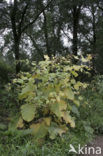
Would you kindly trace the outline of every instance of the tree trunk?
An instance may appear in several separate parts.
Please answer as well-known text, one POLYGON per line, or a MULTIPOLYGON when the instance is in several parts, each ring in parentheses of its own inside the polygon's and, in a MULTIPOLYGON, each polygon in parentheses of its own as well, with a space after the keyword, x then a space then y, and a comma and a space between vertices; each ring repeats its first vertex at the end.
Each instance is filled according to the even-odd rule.
POLYGON ((16 64, 16 73, 17 75, 20 71, 20 54, 19 50, 20 40, 18 39, 15 40, 14 49, 15 56, 16 64))
POLYGON ((80 10, 80 6, 78 9, 77 6, 74 6, 73 9, 73 38, 72 45, 73 43, 72 50, 74 55, 77 55, 78 47, 77 49, 78 45, 78 30, 79 20, 80 10))
POLYGON ((94 6, 92 6, 92 14, 93 20, 92 24, 93 30, 93 53, 95 53, 96 47, 96 24, 95 20, 96 22, 95 17, 95 13, 94 6))
POLYGON ((30 35, 27 34, 30 38, 33 44, 33 45, 36 49, 39 55, 41 56, 42 60, 45 60, 43 52, 41 50, 38 45, 37 45, 35 40, 33 36, 29 34, 30 35))
MULTIPOLYGON (((10 15, 12 27, 13 36, 14 38, 13 37, 14 41, 13 39, 14 45, 14 51, 16 63, 16 73, 17 75, 20 71, 20 54, 19 47, 21 39, 22 34, 29 28, 29 26, 33 25, 37 20, 39 17, 52 2, 54 0, 52 0, 36 15, 35 19, 34 19, 31 21, 26 25, 23 23, 26 21, 24 21, 26 14, 26 12, 30 3, 29 4, 29 0, 27 3, 22 12, 19 12, 21 16, 20 20, 19 18, 18 20, 17 15, 19 10, 18 9, 18 1, 16 0, 14 0, 14 2, 11 6, 10 15), (18 22, 18 26, 17 24, 18 22)), ((47 32, 46 36, 47 48, 48 46, 48 40, 47 42, 48 36, 48 32, 47 32)), ((49 51, 48 52, 49 54, 49 51)))
POLYGON ((92 6, 92 15, 93 21, 92 22, 93 36, 93 42, 92 55, 93 53, 92 63, 94 71, 95 71, 95 60, 96 46, 96 24, 95 13, 95 9, 93 5, 92 6))
POLYGON ((51 58, 51 54, 49 45, 48 34, 47 22, 47 18, 45 12, 46 11, 43 11, 44 19, 44 32, 46 45, 47 55, 48 53, 49 58, 51 58))

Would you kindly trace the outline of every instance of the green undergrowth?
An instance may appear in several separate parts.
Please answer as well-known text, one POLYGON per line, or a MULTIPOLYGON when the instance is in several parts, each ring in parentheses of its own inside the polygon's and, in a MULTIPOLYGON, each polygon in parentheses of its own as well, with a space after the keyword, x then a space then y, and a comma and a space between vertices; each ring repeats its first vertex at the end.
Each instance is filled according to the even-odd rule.
POLYGON ((94 133, 98 135, 99 134, 103 134, 103 75, 97 75, 99 76, 95 76, 92 82, 91 83, 91 84, 82 94, 84 98, 84 101, 88 103, 89 105, 89 106, 85 104, 84 107, 81 107, 80 110, 81 115, 83 120, 86 120, 86 122, 90 123, 91 127, 94 129, 94 133), (83 111, 84 110, 86 111, 83 111))
MULTIPOLYGON (((31 124, 37 124, 37 123, 41 124, 40 120, 36 117, 36 119, 33 115, 32 121, 28 122, 28 117, 23 114, 22 119, 23 120, 19 120, 19 126, 18 125, 18 120, 22 114, 22 111, 20 111, 21 106, 25 104, 25 100, 24 95, 27 99, 27 103, 30 99, 28 97, 29 94, 25 94, 28 92, 28 87, 26 91, 25 89, 24 91, 26 92, 19 92, 19 98, 23 98, 23 100, 19 102, 17 94, 18 90, 15 90, 16 85, 18 85, 16 80, 16 84, 12 87, 12 91, 9 90, 8 87, 2 88, 1 89, 0 106, 2 106, 2 110, 0 112, 0 116, 1 116, 3 120, 0 120, 0 124, 1 122, 8 125, 8 129, 4 127, 0 129, 0 156, 59 156, 57 155, 64 156, 75 156, 75 154, 73 153, 69 153, 70 145, 71 144, 77 149, 78 145, 84 146, 85 145, 92 141, 96 134, 97 135, 103 134, 103 80, 103 76, 95 76, 91 82, 90 82, 86 88, 79 90, 79 96, 83 98, 82 99, 79 106, 77 106, 72 103, 70 103, 71 97, 66 96, 67 99, 70 106, 72 106, 72 111, 69 106, 68 108, 71 114, 71 116, 75 117, 75 127, 70 126, 70 124, 66 124, 65 121, 59 120, 59 116, 57 111, 56 113, 54 108, 53 111, 54 112, 46 114, 51 117, 52 121, 59 125, 64 124, 69 129, 65 132, 67 133, 62 133, 62 135, 57 135, 60 133, 57 133, 56 138, 54 135, 54 138, 50 137, 49 138, 50 133, 46 133, 45 137, 39 138, 38 141, 35 137, 35 135, 31 135, 32 133, 32 129, 28 128, 31 124), (8 117, 8 123, 4 122, 4 118, 8 117), (22 123, 21 121, 23 121, 23 126, 22 123)), ((24 82, 19 80, 19 85, 21 88, 23 84, 23 88, 27 86, 28 82, 28 81, 24 79, 24 82), (20 84, 22 82, 23 82, 21 85, 20 84)), ((78 90, 78 84, 76 90, 72 86, 72 102, 74 102, 74 98, 73 94, 75 94, 78 90)), ((38 117, 45 118, 47 117, 43 112, 39 110, 40 113, 38 117)), ((60 101, 57 97, 58 103, 58 107, 60 101)), ((31 93, 35 90, 30 89, 31 93)), ((67 111, 67 108, 64 107, 64 110, 67 111)), ((60 114, 62 112, 61 108, 60 110, 60 114)), ((74 86, 76 84, 74 82, 73 86, 74 86)), ((41 108, 43 108, 43 104, 41 108)), ((51 100, 51 96, 50 99, 48 100, 51 100)), ((40 79, 42 78, 41 76, 40 79)), ((38 96, 39 98, 39 93, 38 96)))
POLYGON ((29 132, 13 131, 14 130, 10 131, 2 132, 0 134, 0 155, 3 156, 40 156, 59 156, 57 155, 63 156, 67 156, 67 155, 71 156, 75 156, 75 155, 71 153, 71 154, 69 153, 70 145, 71 143, 76 149, 78 145, 79 144, 84 145, 89 142, 92 138, 92 130, 91 132, 85 129, 86 128, 82 125, 81 129, 80 126, 80 124, 82 123, 78 122, 77 128, 74 130, 67 133, 60 138, 61 137, 58 137, 54 140, 47 139, 46 141, 42 140, 39 145, 35 141, 35 140, 29 133, 29 132))

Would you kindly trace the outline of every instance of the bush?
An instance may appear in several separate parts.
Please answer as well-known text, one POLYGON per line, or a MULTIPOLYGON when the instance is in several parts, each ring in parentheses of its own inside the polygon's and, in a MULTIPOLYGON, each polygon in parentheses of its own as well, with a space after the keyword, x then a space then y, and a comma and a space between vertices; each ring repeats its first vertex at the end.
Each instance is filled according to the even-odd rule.
POLYGON ((9 125, 8 131, 2 133, 0 137, 0 155, 5 156, 13 155, 18 156, 27 155, 27 156, 36 154, 34 155, 38 156, 45 155, 45 156, 49 155, 58 156, 56 155, 64 156, 68 155, 73 156, 77 155, 73 153, 69 153, 70 145, 71 143, 77 150, 79 143, 82 147, 92 140, 94 130, 99 132, 100 128, 102 128, 102 100, 103 98, 102 93, 103 79, 101 76, 100 78, 96 77, 92 82, 91 85, 78 81, 78 77, 80 73, 85 71, 85 69, 89 69, 85 66, 73 65, 70 58, 54 58, 52 61, 47 58, 46 61, 42 61, 37 66, 35 62, 32 62, 32 72, 28 73, 20 73, 17 79, 14 79, 12 85, 13 85, 12 90, 18 93, 17 100, 20 100, 19 104, 20 110, 17 114, 11 117, 12 121, 9 125))
POLYGON ((19 74, 20 78, 16 79, 13 80, 13 83, 18 86, 17 87, 19 98, 22 102, 22 105, 20 106, 21 112, 20 110, 21 115, 18 121, 17 128, 24 129, 29 127, 32 131, 33 136, 34 135, 35 139, 38 139, 43 138, 49 135, 50 138, 53 139, 57 136, 62 136, 62 134, 67 132, 70 127, 75 129, 75 121, 76 119, 79 115, 78 108, 80 104, 83 99, 80 95, 80 90, 84 90, 87 86, 87 84, 79 81, 76 81, 77 76, 78 78, 78 73, 86 71, 85 70, 85 69, 89 70, 88 66, 82 65, 73 65, 70 57, 69 56, 66 58, 62 57, 58 58, 55 58, 51 60, 46 56, 46 61, 41 61, 37 66, 35 62, 31 64, 33 65, 32 73, 23 73, 19 74))

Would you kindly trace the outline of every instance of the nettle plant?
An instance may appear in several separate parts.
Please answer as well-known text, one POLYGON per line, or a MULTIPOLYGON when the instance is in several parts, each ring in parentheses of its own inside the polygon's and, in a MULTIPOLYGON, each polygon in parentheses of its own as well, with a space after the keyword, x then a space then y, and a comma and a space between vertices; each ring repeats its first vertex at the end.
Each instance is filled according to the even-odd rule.
MULTIPOLYGON (((52 139, 56 139, 55 138, 57 135, 62 136, 63 133, 66 133, 70 127, 75 129, 75 125, 76 115, 79 115, 78 107, 79 107, 82 100, 83 100, 81 96, 80 95, 80 91, 81 89, 85 89, 88 85, 88 84, 77 81, 78 75, 78 73, 85 72, 88 74, 90 73, 87 71, 91 69, 88 66, 84 65, 73 65, 72 62, 71 56, 66 57, 54 58, 51 61, 46 55, 45 57, 46 61, 40 61, 37 65, 34 61, 32 64, 32 72, 30 73, 21 73, 18 79, 14 79, 12 83, 18 84, 17 86, 18 92, 18 96, 19 100, 23 103, 20 107, 20 113, 21 115, 19 119, 17 124, 17 128, 23 129, 27 129, 28 128, 32 130, 32 134, 34 135, 36 139, 46 137, 44 136, 48 136, 52 139)), ((85 62, 89 60, 90 60, 90 56, 86 57, 88 58, 83 58, 84 63, 85 62)), ((72 56, 73 59, 78 59, 78 57, 72 56)))

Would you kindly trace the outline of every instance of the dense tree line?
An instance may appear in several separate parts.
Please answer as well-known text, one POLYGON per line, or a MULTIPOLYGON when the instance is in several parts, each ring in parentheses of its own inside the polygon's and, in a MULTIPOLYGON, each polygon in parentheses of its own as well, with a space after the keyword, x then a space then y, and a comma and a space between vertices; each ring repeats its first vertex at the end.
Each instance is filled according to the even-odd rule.
POLYGON ((102 50, 103 52, 103 4, 102 0, 69 0, 71 1, 65 0, 23 0, 18 0, 10 1, 2 0, 0 3, 0 19, 1 17, 0 26, 0 40, 1 44, 0 49, 0 57, 13 66, 13 65, 16 60, 16 74, 21 70, 20 60, 28 58, 28 59, 33 60, 39 61, 40 60, 44 60, 44 54, 47 54, 51 58, 52 56, 61 55, 65 56, 72 53, 74 55, 91 53, 93 57, 93 68, 103 74, 102 64, 103 56, 102 50), (66 39, 66 45, 64 42, 66 39))

